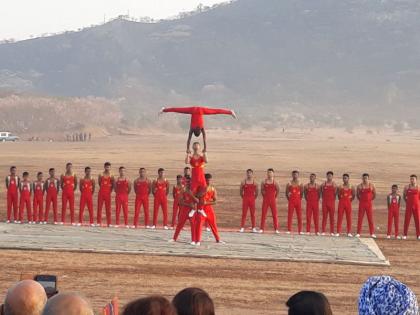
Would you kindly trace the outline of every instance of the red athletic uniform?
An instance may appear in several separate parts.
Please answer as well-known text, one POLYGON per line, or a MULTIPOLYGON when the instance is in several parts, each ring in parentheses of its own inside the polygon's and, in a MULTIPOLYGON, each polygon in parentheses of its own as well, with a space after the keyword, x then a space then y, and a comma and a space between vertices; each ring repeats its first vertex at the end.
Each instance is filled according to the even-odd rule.
POLYGON ((66 216, 67 203, 69 203, 70 211, 70 216, 71 224, 75 223, 74 222, 75 217, 74 206, 75 197, 74 193, 75 185, 75 176, 73 175, 63 175, 62 178, 63 191, 62 192, 62 217, 61 217, 63 224, 64 222, 65 224, 66 216))
POLYGON ((322 220, 322 232, 325 233, 326 231, 327 220, 329 216, 330 226, 330 233, 334 233, 334 228, 335 220, 334 222, 335 214, 335 207, 336 191, 336 187, 332 184, 327 184, 326 181, 323 186, 322 195, 322 211, 323 215, 322 220))
POLYGON ((111 225, 111 205, 112 181, 112 177, 110 176, 106 176, 102 175, 99 179, 99 186, 100 186, 98 194, 98 199, 97 220, 97 224, 101 225, 102 223, 102 209, 104 204, 105 204, 105 208, 107 224, 108 226, 111 225))
POLYGON ((306 232, 310 234, 311 228, 311 224, 312 218, 313 218, 315 229, 315 233, 319 233, 319 188, 316 186, 312 187, 308 185, 307 187, 306 194, 306 218, 307 222, 306 227, 306 232))
POLYGON ((94 184, 93 179, 89 179, 83 178, 81 179, 80 180, 80 187, 81 191, 80 202, 79 219, 79 223, 82 224, 84 219, 84 211, 86 206, 87 206, 89 213, 89 224, 93 224, 94 220, 93 207, 93 190, 94 184))
POLYGON ((352 225, 352 206, 353 192, 352 188, 347 188, 341 187, 338 194, 339 196, 338 210, 337 233, 340 234, 342 230, 342 224, 344 215, 345 213, 347 225, 347 234, 351 233, 352 225))
POLYGON ((198 189, 202 187, 206 187, 206 182, 204 172, 205 163, 203 155, 197 158, 196 159, 193 155, 190 159, 190 164, 192 168, 191 187, 191 191, 195 192, 199 190, 198 189))
POLYGON ((290 233, 292 230, 292 223, 294 211, 296 211, 298 223, 298 233, 302 233, 302 217, 301 196, 301 188, 299 184, 298 186, 290 184, 288 187, 289 198, 288 201, 288 217, 287 228, 290 233))
MULTIPOLYGON (((190 222, 191 232, 191 238, 194 243, 196 238, 195 233, 195 223, 192 218, 189 217, 189 212, 190 212, 192 208, 187 206, 181 206, 179 216, 179 220, 177 225, 175 231, 173 238, 175 241, 177 240, 179 235, 187 220, 191 221, 190 222)), ((182 195, 182 199, 184 203, 189 204, 193 203, 192 192, 183 191, 182 195)))
POLYGON ((20 180, 18 176, 11 177, 10 175, 6 177, 7 195, 7 220, 11 221, 12 210, 13 208, 13 213, 14 219, 16 222, 19 218, 19 212, 18 214, 19 209, 18 188, 20 180))
POLYGON ((372 205, 373 191, 370 184, 369 183, 369 187, 365 188, 366 187, 362 187, 359 192, 360 196, 359 205, 358 219, 357 234, 361 234, 363 219, 363 218, 366 212, 367 215, 370 235, 374 235, 373 209, 372 205))
POLYGON ((183 188, 183 186, 178 187, 177 185, 173 187, 173 200, 174 198, 173 205, 172 226, 174 227, 176 225, 178 216, 179 216, 179 212, 181 207, 179 202, 182 194, 183 188))
POLYGON ((115 186, 116 195, 115 199, 116 207, 116 225, 120 225, 120 215, 121 209, 123 210, 124 222, 125 225, 128 226, 128 203, 129 187, 129 183, 128 179, 123 178, 125 179, 118 178, 116 181, 115 186))
POLYGON ((248 210, 248 208, 250 212, 252 228, 256 228, 256 220, 255 215, 256 207, 255 209, 256 194, 257 186, 254 181, 251 183, 247 183, 246 180, 243 186, 242 209, 241 228, 244 228, 246 220, 248 210))
POLYGON ((138 225, 139 218, 140 212, 141 207, 143 206, 144 214, 145 226, 149 226, 149 200, 150 188, 150 184, 148 180, 140 181, 142 180, 137 180, 134 185, 134 189, 136 196, 135 203, 134 226, 137 227, 138 225))
POLYGON ((162 182, 157 180, 155 182, 154 205, 153 218, 153 226, 157 226, 158 217, 158 213, 159 207, 161 207, 163 212, 163 225, 167 227, 167 218, 168 214, 167 207, 167 187, 168 183, 166 179, 162 182))
POLYGON ((59 180, 54 178, 55 179, 48 178, 46 181, 46 205, 45 210, 44 221, 47 222, 49 217, 49 211, 52 203, 53 207, 53 210, 54 222, 58 222, 58 214, 57 203, 59 188, 59 180))
MULTIPOLYGON (((201 237, 202 227, 200 223, 201 222, 206 221, 212 232, 214 236, 216 241, 218 242, 220 241, 220 237, 218 231, 216 220, 216 215, 213 206, 209 204, 205 204, 203 208, 207 216, 206 218, 202 218, 201 214, 200 217, 199 215, 200 221, 197 225, 196 221, 196 226, 198 230, 196 230, 196 238, 199 243, 201 241, 201 237)), ((204 203, 215 201, 215 196, 216 192, 214 187, 212 186, 206 188, 206 192, 204 196, 203 195, 204 203)))
POLYGON ((184 114, 190 114, 191 118, 190 129, 197 129, 195 128, 204 129, 204 122, 203 115, 215 115, 219 114, 232 115, 232 111, 227 109, 217 109, 202 107, 174 107, 172 108, 165 108, 162 112, 172 112, 184 114))
POLYGON ((275 182, 271 183, 264 182, 264 189, 265 193, 263 197, 262 212, 261 222, 260 229, 264 230, 265 226, 268 208, 270 208, 272 213, 274 230, 278 230, 278 226, 277 201, 276 199, 277 195, 276 186, 275 182))
POLYGON ((398 195, 394 195, 390 194, 387 196, 388 206, 388 224, 387 235, 391 235, 392 229, 392 224, 394 220, 395 233, 395 237, 398 237, 399 231, 399 218, 400 202, 401 196, 397 194, 398 195))
POLYGON ((31 191, 32 191, 30 182, 22 182, 24 181, 20 182, 20 194, 19 215, 19 221, 23 222, 24 209, 26 208, 28 221, 31 222, 32 220, 31 199, 31 191))
POLYGON ((44 201, 44 181, 39 182, 39 181, 33 183, 33 188, 32 188, 34 192, 33 201, 33 221, 38 222, 43 221, 44 217, 43 203, 44 201))
POLYGON ((420 210, 419 199, 419 190, 417 186, 414 188, 409 187, 406 192, 406 208, 404 224, 404 236, 407 236, 410 222, 413 215, 414 219, 416 230, 416 237, 420 236, 419 219, 420 213, 419 215, 420 210))

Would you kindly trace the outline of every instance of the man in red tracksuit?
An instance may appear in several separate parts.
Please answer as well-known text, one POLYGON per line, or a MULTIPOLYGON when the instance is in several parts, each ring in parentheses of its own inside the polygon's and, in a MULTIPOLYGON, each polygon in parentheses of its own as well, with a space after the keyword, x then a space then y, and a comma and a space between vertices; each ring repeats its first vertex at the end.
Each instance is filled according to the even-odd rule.
POLYGON ((94 226, 93 200, 93 195, 95 191, 95 181, 91 175, 91 167, 85 167, 85 174, 84 178, 81 178, 79 184, 80 194, 81 192, 80 200, 79 217, 79 221, 78 226, 82 226, 84 219, 84 212, 86 205, 89 213, 89 225, 94 226))
POLYGON ((335 216, 335 204, 337 189, 336 183, 333 180, 333 175, 334 175, 332 171, 327 171, 327 178, 325 182, 321 185, 322 207, 322 235, 325 235, 326 231, 326 227, 328 218, 329 216, 330 226, 330 233, 333 237, 335 235, 334 230, 335 220, 334 222, 335 216))
POLYGON ((28 223, 32 225, 32 219, 31 200, 32 186, 30 181, 29 180, 29 174, 28 172, 24 172, 22 176, 22 180, 20 183, 19 189, 20 193, 19 214, 19 219, 18 223, 23 223, 23 218, 25 207, 26 207, 28 223))
POLYGON ((420 241, 420 205, 419 198, 420 194, 419 189, 417 183, 417 175, 410 175, 410 184, 404 188, 404 197, 406 204, 406 210, 405 214, 404 223, 403 239, 407 239, 408 231, 412 215, 414 219, 416 231, 416 236, 420 241))
POLYGON ((259 233, 263 233, 264 231, 268 209, 269 207, 271 210, 273 219, 273 223, 274 229, 276 234, 279 234, 278 227, 277 199, 280 189, 278 184, 274 177, 274 169, 270 168, 267 171, 267 177, 261 184, 261 193, 263 197, 262 212, 261 223, 259 233))
POLYGON ((10 173, 5 180, 7 192, 7 219, 6 223, 10 223, 13 209, 13 213, 14 223, 17 223, 19 219, 19 201, 18 197, 19 193, 18 192, 20 184, 20 179, 17 175, 17 168, 13 165, 10 169, 10 173))
POLYGON ((62 194, 62 205, 61 224, 65 224, 66 220, 66 216, 67 204, 69 204, 70 212, 70 218, 72 226, 76 225, 75 220, 75 210, 74 206, 75 200, 75 191, 77 188, 77 177, 73 172, 73 168, 72 163, 66 163, 66 169, 65 173, 61 177, 61 181, 60 179, 62 194))
POLYGON ((296 211, 298 223, 298 233, 303 235, 302 228, 302 210, 301 203, 303 195, 303 186, 299 180, 299 173, 296 169, 292 173, 292 181, 286 185, 285 194, 288 201, 288 213, 287 234, 291 234, 292 230, 293 213, 296 211))
POLYGON ((152 192, 154 196, 153 224, 152 229, 156 228, 158 220, 158 211, 161 206, 163 213, 163 221, 164 229, 169 229, 167 221, 168 214, 167 207, 167 197, 169 193, 169 183, 164 176, 164 169, 159 167, 158 174, 158 178, 153 182, 152 187, 152 192))
POLYGON ((396 239, 400 239, 399 232, 399 216, 401 200, 401 196, 398 191, 398 185, 394 184, 391 188, 392 189, 391 193, 387 196, 388 214, 387 240, 391 238, 392 226, 393 221, 394 223, 395 231, 394 229, 396 239))
POLYGON ((102 211, 103 205, 105 205, 107 225, 109 228, 111 225, 111 196, 114 184, 114 178, 111 174, 111 163, 107 161, 104 165, 104 172, 98 176, 98 184, 99 186, 97 210, 97 225, 101 227, 102 221, 102 211))
POLYGON ((54 167, 49 169, 49 173, 50 177, 45 181, 46 200, 46 204, 44 218, 44 223, 45 225, 48 221, 49 217, 49 211, 52 204, 53 208, 54 224, 58 224, 58 208, 57 203, 58 195, 60 187, 60 181, 55 176, 55 171, 54 167))
POLYGON ((319 210, 320 190, 320 186, 316 182, 316 174, 312 173, 310 176, 310 180, 308 184, 305 185, 304 190, 304 194, 306 202, 306 230, 307 234, 310 234, 311 228, 311 223, 313 218, 315 230, 315 234, 319 236, 319 210))
POLYGON ((179 213, 181 206, 179 202, 182 194, 183 189, 184 191, 184 186, 182 183, 183 176, 181 175, 177 175, 176 180, 177 184, 175 185, 174 185, 172 193, 173 197, 173 208, 172 223, 171 227, 173 228, 176 226, 177 222, 177 218, 179 217, 179 213))
POLYGON ((242 209, 241 226, 239 232, 244 232, 245 224, 248 211, 249 209, 251 219, 252 229, 252 233, 257 233, 255 211, 256 210, 255 203, 258 196, 258 186, 255 182, 253 178, 253 170, 249 168, 246 172, 246 178, 241 182, 240 187, 240 195, 242 199, 242 209))
POLYGON ((188 166, 184 167, 184 169, 182 179, 182 185, 185 186, 186 184, 187 178, 190 177, 191 177, 191 168, 188 166))
POLYGON ((43 205, 44 201, 45 183, 43 179, 43 173, 38 171, 37 175, 37 179, 32 185, 32 189, 34 193, 33 200, 33 220, 34 222, 43 224, 44 214, 43 205))
POLYGON ((359 202, 358 221, 357 232, 356 237, 360 237, 362 229, 363 218, 366 212, 368 222, 370 235, 372 238, 376 238, 376 235, 374 233, 375 227, 374 229, 373 210, 373 201, 376 197, 376 189, 374 185, 370 182, 369 178, 369 174, 365 173, 362 176, 362 183, 358 185, 357 190, 357 195, 359 202))
POLYGON ((116 227, 119 227, 120 221, 120 215, 121 209, 123 210, 124 222, 126 228, 129 228, 128 221, 128 197, 131 191, 131 184, 130 180, 126 177, 125 172, 125 167, 121 166, 119 169, 119 176, 114 182, 114 189, 116 193, 115 199, 116 207, 116 227))
POLYGON ((349 178, 350 180, 349 174, 343 174, 343 184, 338 188, 337 193, 339 201, 338 206, 338 215, 337 228, 337 232, 336 236, 339 236, 342 230, 342 224, 345 213, 347 225, 347 236, 352 237, 351 231, 352 227, 352 202, 355 198, 356 194, 354 187, 349 183, 349 178))
POLYGON ((147 177, 147 173, 145 168, 140 168, 139 172, 139 176, 134 182, 134 190, 136 195, 135 204, 135 212, 134 216, 133 229, 138 227, 139 218, 141 207, 143 207, 144 213, 144 222, 146 229, 150 228, 149 223, 149 196, 152 190, 151 186, 151 181, 147 177))

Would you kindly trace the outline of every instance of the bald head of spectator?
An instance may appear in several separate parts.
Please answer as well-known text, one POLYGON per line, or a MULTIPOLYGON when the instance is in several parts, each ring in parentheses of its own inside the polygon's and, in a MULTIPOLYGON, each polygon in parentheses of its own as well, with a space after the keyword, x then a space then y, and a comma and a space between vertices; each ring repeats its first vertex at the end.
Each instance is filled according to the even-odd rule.
POLYGON ((9 289, 6 296, 4 304, 4 315, 41 315, 44 307, 47 301, 47 297, 44 288, 38 282, 31 280, 24 280, 19 282, 9 289))
POLYGON ((70 293, 64 294, 58 294, 48 300, 47 304, 46 304, 42 315, 94 315, 92 308, 88 302, 83 298, 76 294, 70 293))

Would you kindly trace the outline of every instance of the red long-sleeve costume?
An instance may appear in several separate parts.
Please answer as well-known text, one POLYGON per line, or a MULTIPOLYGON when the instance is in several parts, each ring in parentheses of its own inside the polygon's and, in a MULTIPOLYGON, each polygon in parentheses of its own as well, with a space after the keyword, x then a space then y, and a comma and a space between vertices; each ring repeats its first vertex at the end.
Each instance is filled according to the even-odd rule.
POLYGON ((203 129, 204 127, 204 122, 203 115, 216 115, 218 114, 231 115, 234 113, 230 110, 226 109, 220 109, 201 107, 172 107, 163 109, 163 112, 171 112, 183 114, 191 114, 191 121, 190 128, 193 129, 198 129, 196 128, 203 129))

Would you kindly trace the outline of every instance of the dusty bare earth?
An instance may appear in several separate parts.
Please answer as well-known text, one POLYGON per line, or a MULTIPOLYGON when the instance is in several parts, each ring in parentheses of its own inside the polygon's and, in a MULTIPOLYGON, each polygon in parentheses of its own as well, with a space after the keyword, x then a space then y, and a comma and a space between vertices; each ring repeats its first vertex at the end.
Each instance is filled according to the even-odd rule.
MULTIPOLYGON (((161 293, 170 298, 181 288, 192 285, 200 286, 209 291, 215 300, 218 314, 286 314, 284 303, 291 294, 302 289, 312 289, 324 292, 330 300, 335 314, 356 314, 357 297, 361 284, 369 275, 391 274, 406 283, 420 296, 420 243, 412 239, 407 241, 378 240, 378 244, 391 263, 391 267, 375 267, 306 263, 248 261, 235 260, 92 254, 56 253, 21 251, 0 251, 0 257, 3 267, 0 276, 0 287, 2 292, 24 273, 51 273, 59 275, 61 290, 83 292, 97 309, 114 295, 118 295, 123 303, 133 298, 155 293, 161 293)), ((283 189, 292 169, 300 169, 305 182, 310 172, 317 172, 320 181, 326 171, 331 169, 337 173, 350 172, 353 184, 357 184, 361 173, 366 171, 370 173, 379 193, 375 206, 375 221, 378 227, 378 233, 382 238, 386 228, 385 196, 392 183, 406 184, 409 174, 419 172, 418 159, 420 134, 410 133, 399 135, 384 132, 368 134, 363 130, 352 134, 331 130, 296 131, 255 133, 222 132, 214 130, 209 132, 209 164, 207 170, 213 174, 219 191, 219 203, 216 208, 219 224, 225 228, 237 228, 240 217, 240 200, 238 194, 238 185, 246 168, 255 168, 257 180, 262 180, 265 169, 274 166, 283 189)), ((119 165, 126 165, 132 179, 141 165, 148 168, 150 177, 154 176, 158 167, 164 166, 171 181, 183 169, 184 147, 184 135, 141 134, 136 136, 102 138, 90 143, 38 142, 0 143, 0 176, 6 176, 9 165, 16 164, 20 171, 27 170, 33 174, 39 170, 46 172, 52 165, 61 171, 68 160, 72 160, 80 175, 84 166, 89 165, 99 172, 105 160, 111 160, 116 170, 119 165)), ((284 232, 286 218, 284 197, 279 199, 281 228, 284 232)), ((4 220, 5 208, 4 187, 1 187, 0 218, 4 220)), ((409 234, 415 234, 412 226, 409 234)), ((354 214, 353 225, 357 221, 354 214)))

